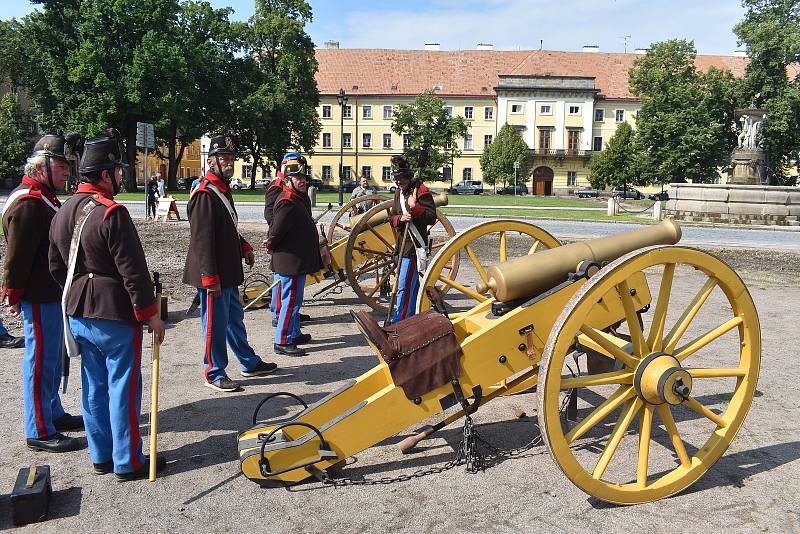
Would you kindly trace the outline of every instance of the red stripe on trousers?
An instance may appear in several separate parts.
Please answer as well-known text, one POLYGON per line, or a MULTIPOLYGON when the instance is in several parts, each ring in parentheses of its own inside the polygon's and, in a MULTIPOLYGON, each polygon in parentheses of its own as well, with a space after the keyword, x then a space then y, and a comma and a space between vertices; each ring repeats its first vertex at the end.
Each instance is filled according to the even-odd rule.
POLYGON ((141 362, 141 326, 133 327, 134 355, 134 360, 129 383, 129 396, 128 403, 130 434, 130 441, 132 464, 133 471, 138 471, 142 465, 138 457, 138 446, 140 438, 140 433, 137 409, 138 380, 141 362))
MULTIPOLYGON (((282 304, 282 298, 279 298, 275 306, 275 313, 278 318, 280 315, 281 308, 282 304)), ((283 281, 279 280, 277 286, 277 294, 281 297, 282 297, 282 282, 283 281)))
POLYGON ((287 319, 281 326, 281 344, 287 344, 287 339, 289 327, 291 323, 291 318, 293 311, 294 304, 296 300, 297 285, 296 280, 297 277, 292 277, 292 280, 290 292, 290 298, 287 311, 285 315, 287 319))
POLYGON ((34 338, 34 362, 33 385, 33 400, 36 424, 39 439, 48 435, 46 424, 44 420, 42 400, 43 350, 44 346, 41 323, 41 312, 39 303, 31 303, 32 307, 34 338))
POLYGON ((213 366, 212 353, 212 338, 213 316, 213 296, 210 291, 207 290, 206 322, 205 356, 207 364, 204 373, 205 378, 207 382, 211 382, 208 374, 213 366))
POLYGON ((400 317, 401 320, 406 318, 406 315, 408 311, 408 306, 410 298, 411 289, 413 285, 413 278, 416 274, 416 258, 411 258, 411 266, 408 273, 407 277, 402 311, 400 317))

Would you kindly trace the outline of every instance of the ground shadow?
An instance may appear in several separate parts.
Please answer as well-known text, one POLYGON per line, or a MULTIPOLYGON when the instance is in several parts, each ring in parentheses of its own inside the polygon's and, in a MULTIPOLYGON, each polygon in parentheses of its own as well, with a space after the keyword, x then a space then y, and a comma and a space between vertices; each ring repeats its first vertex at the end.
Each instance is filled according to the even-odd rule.
MULTIPOLYGON (((82 487, 76 486, 60 490, 54 491, 50 497, 48 513, 46 520, 78 516, 81 510, 82 494, 82 487)), ((0 497, 0 531, 13 528, 11 521, 11 503, 10 494, 2 494, 0 497)))

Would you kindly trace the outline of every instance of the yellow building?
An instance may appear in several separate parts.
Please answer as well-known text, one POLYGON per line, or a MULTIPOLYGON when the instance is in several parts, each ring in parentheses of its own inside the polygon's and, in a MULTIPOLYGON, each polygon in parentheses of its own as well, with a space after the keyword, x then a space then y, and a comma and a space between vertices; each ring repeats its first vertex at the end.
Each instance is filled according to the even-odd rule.
MULTIPOLYGON (((196 140, 185 147, 184 152, 177 171, 176 178, 187 178, 193 176, 202 176, 203 171, 203 167, 205 163, 201 157, 201 140, 196 140)), ((137 183, 142 186, 148 177, 160 173, 166 180, 168 169, 168 160, 164 157, 159 157, 158 153, 149 150, 147 161, 147 176, 145 176, 145 170, 143 162, 144 158, 144 154, 143 149, 139 149, 137 153, 137 183)))
MULTIPOLYGON (((332 187, 339 186, 338 165, 343 150, 343 180, 347 182, 365 176, 380 188, 391 183, 389 161, 391 156, 402 152, 405 140, 391 131, 392 113, 397 105, 410 103, 415 96, 432 88, 452 113, 466 118, 471 126, 466 138, 455 141, 462 154, 442 170, 445 181, 431 184, 435 187, 449 187, 451 172, 454 183, 464 179, 483 180, 479 160, 485 146, 492 141, 503 124, 512 124, 529 146, 533 160, 532 176, 528 177, 532 193, 541 195, 564 194, 588 184, 588 163, 592 153, 603 149, 620 123, 627 122, 634 126, 639 103, 628 88, 628 72, 638 54, 599 53, 596 47, 585 47, 583 52, 531 51, 495 51, 485 44, 479 50, 441 51, 427 44, 425 50, 345 49, 334 48, 318 49, 316 53, 319 69, 316 77, 321 97, 318 111, 322 127, 320 137, 309 159, 315 178, 332 187), (348 102, 341 107, 336 99, 340 89, 344 89, 348 102)), ((743 75, 746 58, 731 56, 697 56, 698 68, 705 69, 712 65, 730 70, 737 75, 743 75)))

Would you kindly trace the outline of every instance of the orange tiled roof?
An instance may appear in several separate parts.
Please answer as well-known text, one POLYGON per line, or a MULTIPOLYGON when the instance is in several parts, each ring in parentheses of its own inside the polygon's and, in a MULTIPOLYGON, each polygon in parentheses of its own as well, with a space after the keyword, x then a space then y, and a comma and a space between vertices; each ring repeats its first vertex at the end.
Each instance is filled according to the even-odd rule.
MULTIPOLYGON (((569 52, 539 50, 531 51, 444 51, 365 49, 316 49, 316 57, 320 67, 316 77, 320 93, 324 95, 336 94, 342 87, 349 94, 413 96, 434 86, 441 86, 437 94, 445 96, 495 97, 500 74, 515 75, 593 76, 602 97, 610 99, 635 99, 628 89, 628 72, 637 54, 569 52)), ((695 64, 704 71, 711 66, 731 70, 735 76, 743 76, 747 61, 745 57, 698 55, 695 64)))

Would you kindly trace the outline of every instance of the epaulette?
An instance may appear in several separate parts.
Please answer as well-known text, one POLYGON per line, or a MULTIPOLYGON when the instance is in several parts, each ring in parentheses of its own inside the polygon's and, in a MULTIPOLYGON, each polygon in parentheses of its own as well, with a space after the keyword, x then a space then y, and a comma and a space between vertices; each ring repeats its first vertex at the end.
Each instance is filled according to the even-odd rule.
POLYGON ((30 198, 35 199, 43 203, 43 195, 41 191, 36 189, 31 188, 28 192, 18 197, 18 200, 22 200, 30 198))
POLYGON ((268 189, 279 188, 283 188, 284 184, 283 185, 283 180, 279 178, 276 178, 269 184, 268 189))
POLYGON ((424 183, 420 183, 419 186, 418 192, 418 196, 419 196, 427 194, 431 194, 430 192, 424 183))
POLYGON ((95 201, 107 207, 102 220, 105 221, 110 215, 113 211, 119 208, 124 208, 125 206, 121 204, 116 203, 113 199, 109 199, 97 193, 95 193, 92 197, 95 201))
POLYGON ((198 192, 204 192, 208 194, 212 194, 212 192, 208 188, 209 181, 207 179, 203 179, 198 185, 192 192, 192 196, 193 195, 198 192))

